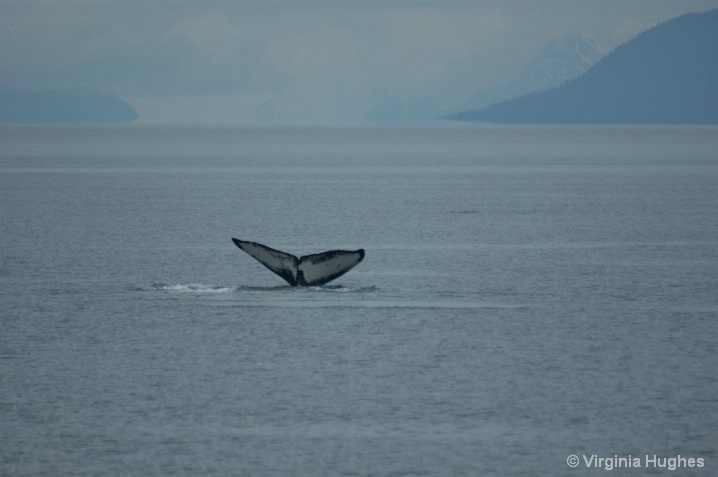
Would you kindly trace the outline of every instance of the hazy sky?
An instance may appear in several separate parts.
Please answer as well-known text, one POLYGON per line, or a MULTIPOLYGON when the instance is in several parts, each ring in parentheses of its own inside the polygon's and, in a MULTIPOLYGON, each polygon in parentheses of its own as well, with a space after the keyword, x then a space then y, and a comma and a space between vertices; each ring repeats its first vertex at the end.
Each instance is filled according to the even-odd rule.
POLYGON ((118 94, 137 108, 142 122, 197 123, 243 123, 266 122, 334 123, 360 122, 379 104, 405 104, 428 101, 447 109, 463 103, 471 96, 514 78, 550 41, 578 33, 593 39, 606 52, 658 23, 688 12, 701 12, 718 7, 718 0, 505 0, 443 1, 293 0, 234 1, 125 0, 0 0, 0 84, 43 90, 86 85, 118 94))

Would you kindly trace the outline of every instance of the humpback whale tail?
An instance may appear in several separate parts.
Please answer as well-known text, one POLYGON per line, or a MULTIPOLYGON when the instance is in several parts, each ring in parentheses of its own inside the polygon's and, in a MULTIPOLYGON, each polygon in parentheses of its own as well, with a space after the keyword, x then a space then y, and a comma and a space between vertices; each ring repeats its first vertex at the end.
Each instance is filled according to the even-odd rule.
POLYGON ((363 249, 354 251, 334 250, 321 253, 303 256, 299 258, 293 255, 279 251, 258 243, 231 238, 233 242, 241 249, 288 282, 292 286, 318 286, 323 285, 341 276, 363 260, 365 253, 363 249))

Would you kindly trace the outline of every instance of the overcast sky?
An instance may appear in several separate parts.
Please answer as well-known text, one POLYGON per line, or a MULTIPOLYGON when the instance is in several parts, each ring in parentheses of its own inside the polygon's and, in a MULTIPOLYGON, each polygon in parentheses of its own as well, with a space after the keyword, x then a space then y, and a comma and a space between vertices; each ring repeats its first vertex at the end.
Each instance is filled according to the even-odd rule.
POLYGON ((361 122, 377 104, 405 103, 425 98, 448 105, 460 105, 479 92, 493 88, 515 77, 550 41, 578 33, 592 39, 606 52, 658 23, 689 12, 702 12, 718 7, 718 0, 513 0, 435 1, 301 0, 225 1, 133 0, 0 0, 0 84, 33 89, 49 89, 88 86, 118 94, 139 110, 140 122, 194 123, 254 123, 258 122, 335 123, 361 122))

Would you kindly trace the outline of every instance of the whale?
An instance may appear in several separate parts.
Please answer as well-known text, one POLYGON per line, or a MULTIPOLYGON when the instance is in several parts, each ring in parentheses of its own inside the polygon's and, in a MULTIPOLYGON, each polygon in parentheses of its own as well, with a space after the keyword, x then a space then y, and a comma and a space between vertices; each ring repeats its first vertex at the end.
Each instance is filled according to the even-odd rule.
POLYGON ((287 282, 291 287, 312 286, 321 286, 345 274, 364 259, 365 253, 364 249, 352 251, 342 250, 334 250, 303 256, 299 258, 291 254, 274 249, 258 243, 231 238, 234 244, 287 282))

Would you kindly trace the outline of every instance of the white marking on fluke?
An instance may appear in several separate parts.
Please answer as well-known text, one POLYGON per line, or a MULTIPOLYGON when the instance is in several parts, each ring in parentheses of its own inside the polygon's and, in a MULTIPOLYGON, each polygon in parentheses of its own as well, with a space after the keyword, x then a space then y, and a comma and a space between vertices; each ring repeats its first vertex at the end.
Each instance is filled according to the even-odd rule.
POLYGON ((231 238, 233 242, 241 249, 288 282, 292 286, 321 286, 343 275, 363 260, 365 253, 363 249, 354 251, 334 250, 321 253, 303 256, 299 258, 293 255, 279 251, 258 243, 231 238))

